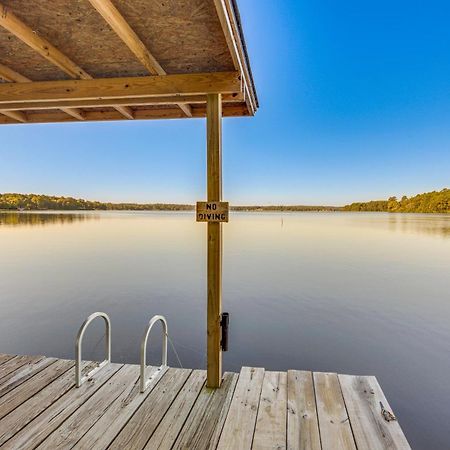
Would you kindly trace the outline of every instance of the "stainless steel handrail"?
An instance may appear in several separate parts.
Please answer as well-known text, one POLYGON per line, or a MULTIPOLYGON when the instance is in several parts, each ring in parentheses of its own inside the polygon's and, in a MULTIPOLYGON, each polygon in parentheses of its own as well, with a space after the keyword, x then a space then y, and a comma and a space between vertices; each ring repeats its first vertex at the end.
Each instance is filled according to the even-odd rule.
POLYGON ((150 320, 141 342, 141 355, 140 378, 140 391, 142 394, 146 390, 149 385, 160 373, 162 371, 167 368, 167 350, 168 328, 167 322, 164 316, 160 315, 156 315, 150 320), (161 321, 163 330, 162 355, 162 365, 146 380, 146 352, 148 337, 151 330, 157 321, 161 321))
POLYGON ((107 364, 111 362, 111 324, 108 314, 101 312, 95 312, 86 319, 80 328, 77 335, 75 349, 76 356, 75 375, 76 387, 80 387, 87 379, 91 377, 107 364), (104 319, 106 327, 106 341, 105 345, 106 359, 99 364, 98 366, 82 377, 81 370, 82 357, 81 348, 82 340, 87 327, 96 317, 100 317, 104 319))

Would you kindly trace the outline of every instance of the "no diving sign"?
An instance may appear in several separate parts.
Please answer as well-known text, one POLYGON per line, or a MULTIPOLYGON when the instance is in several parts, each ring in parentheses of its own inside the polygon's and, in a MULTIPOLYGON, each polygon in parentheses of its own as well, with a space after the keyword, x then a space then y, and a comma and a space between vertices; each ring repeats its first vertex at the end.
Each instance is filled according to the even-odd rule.
POLYGON ((229 202, 197 202, 196 213, 196 218, 197 222, 229 222, 229 202))

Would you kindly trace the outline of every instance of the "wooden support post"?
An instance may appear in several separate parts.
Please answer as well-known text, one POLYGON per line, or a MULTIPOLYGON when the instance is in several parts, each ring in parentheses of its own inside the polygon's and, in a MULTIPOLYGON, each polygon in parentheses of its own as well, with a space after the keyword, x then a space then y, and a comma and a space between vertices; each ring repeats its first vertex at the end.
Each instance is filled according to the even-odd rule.
MULTIPOLYGON (((207 228, 208 237, 207 246, 207 365, 207 387, 216 388, 220 387, 222 379, 222 357, 220 345, 221 337, 221 330, 220 321, 222 310, 222 223, 208 223, 207 228)), ((207 201, 222 201, 222 107, 221 94, 208 94, 207 99, 207 201)))

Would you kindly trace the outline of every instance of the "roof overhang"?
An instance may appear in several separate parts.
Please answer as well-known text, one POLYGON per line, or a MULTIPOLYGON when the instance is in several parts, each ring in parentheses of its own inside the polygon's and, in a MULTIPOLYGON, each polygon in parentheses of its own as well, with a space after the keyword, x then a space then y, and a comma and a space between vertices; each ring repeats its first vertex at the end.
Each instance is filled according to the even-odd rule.
POLYGON ((31 9, 28 0, 0 0, 0 124, 136 119, 206 117, 206 97, 208 93, 222 93, 223 116, 250 116, 255 113, 258 103, 235 0, 173 0, 162 3, 145 0, 38 0, 31 9))

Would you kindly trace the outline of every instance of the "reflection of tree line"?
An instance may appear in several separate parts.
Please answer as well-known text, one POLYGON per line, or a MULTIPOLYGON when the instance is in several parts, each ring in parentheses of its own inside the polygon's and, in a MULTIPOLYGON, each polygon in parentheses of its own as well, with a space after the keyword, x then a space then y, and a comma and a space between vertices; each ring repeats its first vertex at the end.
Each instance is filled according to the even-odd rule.
MULTIPOLYGON (((54 224, 69 224, 81 222, 88 220, 100 220, 102 217, 101 213, 96 214, 94 213, 56 213, 51 212, 47 213, 28 212, 0 212, 0 226, 42 226, 54 224)), ((409 233, 414 232, 420 234, 425 234, 445 237, 450 239, 450 217, 440 217, 416 216, 390 215, 386 225, 391 231, 409 233)))
POLYGON ((450 237, 450 220, 446 220, 446 218, 442 218, 442 221, 439 217, 427 218, 429 217, 419 218, 416 219, 410 216, 402 217, 397 215, 389 217, 388 226, 391 231, 398 231, 406 233, 414 232, 420 234, 436 235, 446 237, 450 237))
POLYGON ((90 214, 72 214, 64 213, 66 214, 50 213, 34 213, 0 212, 0 226, 41 226, 51 224, 68 224, 80 222, 87 220, 98 219, 100 217, 90 214))

